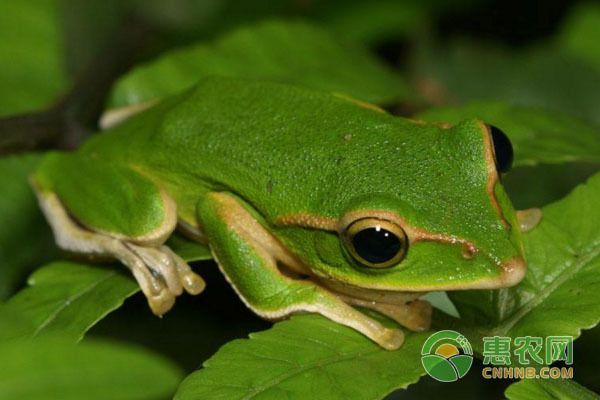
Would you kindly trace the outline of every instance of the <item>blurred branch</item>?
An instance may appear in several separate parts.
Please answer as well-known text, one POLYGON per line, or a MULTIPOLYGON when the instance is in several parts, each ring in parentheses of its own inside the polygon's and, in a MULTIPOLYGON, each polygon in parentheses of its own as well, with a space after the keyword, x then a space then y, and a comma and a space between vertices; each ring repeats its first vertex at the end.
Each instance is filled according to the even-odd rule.
POLYGON ((133 65, 145 48, 151 33, 150 29, 138 19, 127 19, 105 47, 75 80, 69 92, 50 108, 44 110, 12 116, 0 119, 0 155, 39 149, 69 149, 77 147, 89 134, 97 129, 99 119, 114 81, 133 65))

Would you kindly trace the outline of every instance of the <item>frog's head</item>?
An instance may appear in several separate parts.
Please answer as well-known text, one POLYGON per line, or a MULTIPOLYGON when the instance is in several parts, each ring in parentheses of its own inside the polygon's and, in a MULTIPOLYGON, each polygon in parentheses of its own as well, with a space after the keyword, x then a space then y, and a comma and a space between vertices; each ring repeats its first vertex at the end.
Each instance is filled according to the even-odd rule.
MULTIPOLYGON (((312 271, 325 285, 397 291, 415 291, 500 288, 515 285, 523 278, 526 269, 519 226, 515 211, 502 186, 499 176, 509 168, 512 161, 512 148, 508 139, 501 131, 478 120, 469 120, 448 128, 428 124, 398 125, 394 123, 378 125, 365 135, 355 131, 344 153, 342 178, 332 178, 331 195, 325 202, 325 207, 333 217, 314 221, 314 248, 310 262, 312 271)), ((311 218, 305 218, 305 225, 311 225, 311 218)))

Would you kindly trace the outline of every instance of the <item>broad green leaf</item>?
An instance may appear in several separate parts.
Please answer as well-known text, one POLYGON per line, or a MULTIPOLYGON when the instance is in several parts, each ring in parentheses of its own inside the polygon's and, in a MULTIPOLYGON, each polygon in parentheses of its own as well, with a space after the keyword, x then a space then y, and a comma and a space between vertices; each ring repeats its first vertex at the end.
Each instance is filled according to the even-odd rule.
POLYGON ((562 49, 587 61, 594 65, 600 70, 600 4, 590 2, 578 5, 567 19, 563 25, 562 30, 558 37, 558 43, 562 49))
POLYGON ((0 302, 8 297, 24 279, 33 267, 50 260, 56 254, 51 233, 40 211, 35 197, 29 185, 27 178, 37 164, 39 157, 32 155, 15 157, 0 158, 0 171, 2 171, 2 195, 0 201, 0 302))
POLYGON ((600 71, 579 58, 564 53, 555 47, 543 45, 533 48, 519 49, 500 47, 492 43, 454 42, 443 48, 424 47, 418 56, 414 68, 415 79, 422 92, 434 105, 454 105, 477 100, 501 100, 510 104, 537 107, 554 110, 600 124, 600 71))
POLYGON ((424 26, 428 15, 428 3, 421 1, 405 1, 376 0, 367 2, 363 1, 349 3, 345 2, 341 4, 337 2, 333 2, 330 7, 330 14, 326 23, 331 30, 350 39, 367 43, 378 43, 390 38, 394 39, 410 34, 424 26))
POLYGON ((309 398, 342 399, 354 398, 367 399, 382 398, 395 389, 404 388, 417 381, 424 372, 420 359, 420 351, 427 334, 409 334, 403 347, 395 351, 385 351, 357 332, 317 315, 301 315, 276 324, 269 330, 249 335, 250 339, 236 340, 225 345, 211 358, 204 363, 204 368, 188 376, 178 390, 175 398, 179 400, 196 399, 305 399, 309 398))
POLYGON ((559 400, 599 400, 600 396, 571 380, 555 380, 533 379, 525 379, 513 384, 509 386, 505 392, 507 399, 512 400, 536 400, 540 399, 559 400))
POLYGON ((49 105, 66 86, 67 80, 62 61, 63 47, 60 24, 59 0, 30 0, 26 1, 0 1, 0 59, 2 63, 0 70, 0 85, 2 89, 0 97, 0 116, 34 110, 49 105))
POLYGON ((27 336, 33 337, 51 333, 59 333, 64 337, 74 341, 80 340, 89 328, 111 311, 119 307, 125 299, 138 291, 138 287, 133 279, 106 266, 93 266, 70 262, 56 262, 39 269, 28 279, 29 287, 21 291, 9 300, 3 308, 14 315, 18 315, 30 323, 30 329, 25 332, 27 336))
POLYGON ((523 106, 514 106, 507 103, 498 101, 494 101, 469 103, 463 106, 434 108, 417 116, 417 118, 429 121, 456 123, 465 119, 478 118, 503 130, 510 138, 515 150, 515 165, 534 165, 540 163, 558 163, 576 161, 600 162, 600 128, 580 120, 558 112, 523 106))
POLYGON ((53 337, 33 340, 9 341, 0 343, 0 363, 2 370, 0 377, 0 397, 4 400, 58 400, 106 400, 163 399, 171 396, 182 376, 182 372, 173 363, 162 357, 142 349, 110 342, 90 341, 74 345, 70 341, 53 337))
POLYGON ((540 164, 535 166, 523 166, 512 170, 503 177, 503 185, 516 209, 525 209, 533 207, 541 207, 561 199, 568 195, 575 187, 588 179, 600 170, 600 163, 569 162, 571 163, 540 164))
MULTIPOLYGON (((466 291, 449 294, 462 317, 456 329, 464 328, 471 331, 471 337, 482 336, 528 336, 569 335, 577 338, 582 330, 594 327, 600 320, 600 210, 598 206, 600 199, 600 174, 596 174, 585 184, 578 186, 568 197, 543 208, 543 218, 539 226, 524 235, 525 254, 529 264, 526 278, 517 287, 493 291, 466 291)), ((474 348, 481 344, 479 340, 473 340, 474 348)))
POLYGON ((3 305, 0 305, 0 342, 14 339, 18 339, 30 336, 31 332, 35 330, 33 323, 24 316, 20 315, 17 310, 14 311, 3 305))
POLYGON ((167 53, 154 61, 135 69, 117 84, 112 100, 113 106, 125 106, 168 96, 181 91, 207 76, 216 75, 277 80, 350 95, 359 99, 376 103, 388 103, 404 98, 409 94, 406 82, 372 56, 362 47, 343 43, 322 29, 302 22, 271 21, 239 29, 224 36, 212 44, 201 44, 167 53))
MULTIPOLYGON (((25 329, 20 323, 17 329, 9 329, 19 333, 11 336, 36 336, 44 334, 60 332, 62 336, 77 341, 94 325, 109 313, 121 306, 125 299, 139 291, 139 287, 123 266, 97 265, 60 261, 45 266, 35 271, 28 280, 28 287, 22 290, 10 299, 0 310, 0 327, 8 331, 11 323, 10 315, 18 315, 22 321, 27 323, 25 329)), ((188 262, 212 259, 211 254, 207 247, 187 240, 178 236, 174 236, 168 241, 172 249, 188 262)))

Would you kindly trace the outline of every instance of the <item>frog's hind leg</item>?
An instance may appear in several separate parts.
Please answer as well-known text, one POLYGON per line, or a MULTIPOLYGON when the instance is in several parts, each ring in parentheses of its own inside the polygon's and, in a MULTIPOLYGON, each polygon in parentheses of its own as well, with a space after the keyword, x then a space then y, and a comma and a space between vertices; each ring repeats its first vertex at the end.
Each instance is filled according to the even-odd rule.
MULTIPOLYGON (((51 164, 33 177, 32 182, 41 207, 53 231, 57 243, 63 250, 95 256, 116 258, 130 269, 148 300, 151 309, 157 316, 166 313, 173 305, 176 297, 185 290, 191 294, 199 294, 204 288, 204 281, 190 269, 186 262, 163 244, 175 227, 177 220, 175 203, 151 182, 134 171, 127 170, 123 167, 89 168, 85 161, 78 160, 76 169, 70 169, 61 176, 66 181, 56 182, 51 164), (86 189, 84 179, 93 183, 94 174, 107 187, 86 189), (149 210, 138 209, 151 206, 162 208, 151 211, 152 215, 159 214, 163 218, 156 218, 158 225, 147 215, 149 210), (139 225, 144 223, 155 228, 141 229, 139 225), (148 200, 149 196, 159 197, 148 200), (94 207, 87 210, 83 207, 94 207)), ((61 165, 69 164, 64 155, 60 160, 61 165)))
POLYGON ((297 279, 281 272, 277 266, 278 263, 301 270, 300 262, 266 229, 264 225, 249 212, 251 206, 231 194, 223 192, 211 192, 201 200, 198 206, 199 216, 208 237, 214 257, 223 273, 244 302, 253 311, 266 319, 277 320, 294 313, 303 312, 318 313, 334 321, 359 331, 384 348, 389 350, 396 349, 402 345, 404 338, 403 332, 399 329, 387 328, 375 320, 348 305, 332 293, 308 279, 297 279))

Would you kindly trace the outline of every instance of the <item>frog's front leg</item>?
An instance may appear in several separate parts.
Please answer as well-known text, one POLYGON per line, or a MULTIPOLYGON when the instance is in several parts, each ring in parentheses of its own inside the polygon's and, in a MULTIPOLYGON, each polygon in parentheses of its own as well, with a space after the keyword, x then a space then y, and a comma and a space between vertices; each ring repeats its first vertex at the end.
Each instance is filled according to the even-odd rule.
POLYGON ((208 194, 198 205, 199 219, 208 238, 212 252, 225 276, 248 307, 263 318, 275 320, 297 312, 311 312, 318 313, 336 322, 357 330, 388 350, 399 348, 405 339, 402 331, 385 327, 375 320, 348 305, 335 295, 308 279, 295 278, 290 274, 284 274, 278 267, 278 262, 296 271, 301 271, 300 263, 251 213, 251 207, 232 194, 220 192, 214 192, 208 194))
POLYGON ((165 245, 160 245, 156 247, 146 246, 118 239, 83 228, 73 221, 54 192, 36 191, 38 196, 41 207, 53 231, 57 244, 64 250, 90 255, 105 257, 112 257, 118 259, 130 269, 145 296, 153 313, 160 316, 167 312, 173 305, 176 297, 185 289, 189 294, 199 294, 204 288, 204 281, 191 270, 187 263, 165 245))

